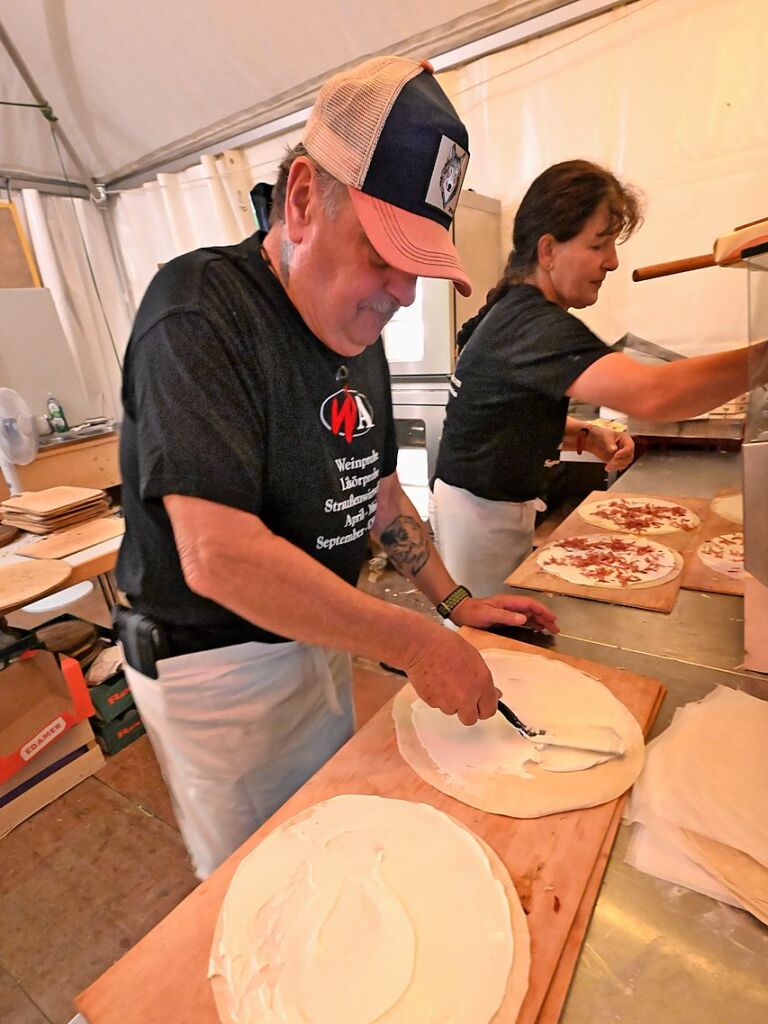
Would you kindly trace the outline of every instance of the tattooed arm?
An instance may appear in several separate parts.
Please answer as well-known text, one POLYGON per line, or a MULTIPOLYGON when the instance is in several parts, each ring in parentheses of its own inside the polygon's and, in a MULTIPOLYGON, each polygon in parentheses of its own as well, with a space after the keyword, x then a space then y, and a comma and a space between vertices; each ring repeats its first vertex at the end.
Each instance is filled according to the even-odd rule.
POLYGON ((429 536, 428 529, 402 488, 395 473, 380 481, 377 498, 378 504, 373 530, 374 537, 381 544, 389 559, 399 572, 414 583, 435 605, 447 596, 457 585, 444 566, 429 536))
MULTIPOLYGON (((428 530, 399 483, 395 473, 379 483, 377 513, 372 532, 398 570, 411 581, 435 604, 447 597, 461 581, 454 581, 445 567, 429 536, 428 530)), ((451 616, 453 623, 484 628, 495 625, 527 625, 557 633, 556 619, 546 607, 532 599, 503 594, 479 599, 467 598, 458 605, 451 616)))

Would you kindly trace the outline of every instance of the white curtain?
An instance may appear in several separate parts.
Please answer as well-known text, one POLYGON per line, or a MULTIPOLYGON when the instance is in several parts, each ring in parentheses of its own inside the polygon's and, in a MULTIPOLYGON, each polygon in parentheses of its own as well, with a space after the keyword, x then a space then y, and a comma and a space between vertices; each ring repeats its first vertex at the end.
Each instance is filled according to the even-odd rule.
POLYGON ((768 91, 765 87, 764 41, 768 36, 768 2, 759 0, 645 0, 481 60, 439 77, 469 128, 472 155, 465 185, 502 200, 504 256, 510 247, 512 221, 522 195, 535 176, 552 163, 578 157, 599 161, 644 192, 648 204, 644 226, 619 251, 621 267, 606 280, 599 302, 581 315, 606 341, 613 342, 628 331, 689 355, 746 343, 748 334, 747 273, 742 269, 714 268, 636 284, 630 276, 635 267, 712 252, 714 238, 768 214, 765 171, 768 164, 768 91))
POLYGON ((260 180, 274 181, 278 165, 286 145, 300 136, 295 133, 243 150, 228 150, 218 155, 205 155, 198 164, 182 172, 159 174, 156 179, 140 187, 116 192, 110 199, 112 214, 134 305, 138 306, 149 282, 162 264, 182 253, 199 247, 235 244, 251 234, 256 228, 248 194, 254 183, 260 180))
POLYGON ((22 189, 21 194, 25 220, 38 265, 43 285, 51 291, 70 351, 79 373, 92 415, 102 415, 117 419, 120 414, 121 359, 129 329, 129 317, 103 220, 104 214, 88 200, 43 194, 33 189, 22 189))

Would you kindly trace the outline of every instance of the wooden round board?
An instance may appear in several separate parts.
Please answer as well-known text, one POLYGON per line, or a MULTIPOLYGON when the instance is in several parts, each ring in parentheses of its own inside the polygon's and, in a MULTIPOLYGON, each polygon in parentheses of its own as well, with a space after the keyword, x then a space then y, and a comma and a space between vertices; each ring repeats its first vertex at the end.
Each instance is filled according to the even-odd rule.
POLYGON ((64 562, 53 560, 38 560, 33 562, 15 563, 0 567, 0 613, 12 611, 43 596, 60 587, 71 575, 72 567, 64 562))
POLYGON ((19 535, 19 531, 15 527, 0 525, 0 548, 10 543, 19 535))
MULTIPOLYGON (((490 845, 451 815, 446 815, 455 824, 467 832, 480 844, 489 860, 493 874, 503 886, 509 906, 513 940, 513 960, 503 1000, 498 1010, 488 1024, 512 1024, 516 1021, 528 990, 531 960, 529 931, 525 913, 507 868, 490 845)), ((214 999, 221 1024, 236 1024, 228 1009, 227 988, 225 979, 215 973, 210 980, 214 999)), ((221 939, 222 915, 219 911, 215 926, 212 949, 216 949, 221 939)), ((289 821, 295 821, 311 812, 314 808, 309 808, 289 821)))

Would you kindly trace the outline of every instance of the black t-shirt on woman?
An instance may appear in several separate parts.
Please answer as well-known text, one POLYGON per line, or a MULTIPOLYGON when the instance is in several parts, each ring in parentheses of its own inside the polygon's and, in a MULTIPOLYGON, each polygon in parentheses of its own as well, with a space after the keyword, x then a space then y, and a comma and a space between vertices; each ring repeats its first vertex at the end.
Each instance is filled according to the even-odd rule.
POLYGON ((568 409, 567 389, 589 366, 611 350, 578 319, 545 298, 536 286, 517 284, 493 306, 474 331, 461 354, 454 375, 434 477, 487 499, 520 502, 538 497, 544 481, 545 463, 558 456, 558 447, 562 441, 568 409))
POLYGON ((397 458, 388 370, 381 339, 354 359, 333 353, 310 331, 261 258, 259 234, 238 245, 189 253, 167 264, 152 281, 141 304, 126 354, 123 388, 124 417, 121 436, 122 499, 127 525, 117 568, 118 584, 138 610, 166 626, 174 647, 200 649, 250 641, 275 642, 285 639, 265 631, 187 588, 162 497, 172 493, 203 498, 258 515, 269 529, 302 549, 353 586, 367 553, 367 538, 376 510, 377 481, 395 471, 397 458))

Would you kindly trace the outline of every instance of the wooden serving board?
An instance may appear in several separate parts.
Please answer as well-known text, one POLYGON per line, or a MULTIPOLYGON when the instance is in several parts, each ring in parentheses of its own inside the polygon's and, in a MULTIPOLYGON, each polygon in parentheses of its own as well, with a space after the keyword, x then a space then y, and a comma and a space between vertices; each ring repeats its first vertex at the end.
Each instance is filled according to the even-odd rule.
MULTIPOLYGON (((389 701, 341 750, 215 872, 105 974, 78 996, 75 1003, 91 1024, 219 1024, 206 971, 217 914, 231 878, 241 859, 276 827, 305 808, 341 793, 371 794, 428 803, 454 816, 493 848, 508 868, 526 913, 531 937, 532 964, 529 988, 517 1024, 533 1024, 539 1017, 554 979, 559 979, 551 997, 556 1002, 565 992, 586 926, 610 845, 620 800, 583 810, 532 819, 515 819, 481 812, 440 793, 421 780, 400 757, 396 743, 389 701)), ((664 688, 655 680, 583 660, 561 656, 563 660, 597 676, 632 712, 648 733, 664 688)), ((462 634, 478 647, 498 647, 555 657, 539 648, 473 630, 462 630, 462 634)))
POLYGON ((681 498, 664 495, 653 495, 595 490, 591 492, 546 539, 546 543, 563 539, 570 536, 600 533, 611 533, 630 532, 612 530, 591 524, 580 517, 579 510, 597 502, 613 497, 647 500, 657 499, 675 503, 687 508, 698 516, 701 522, 699 527, 692 532, 678 531, 670 533, 636 534, 678 551, 683 552, 698 545, 705 518, 709 511, 709 500, 700 498, 681 498))
POLYGON ((99 489, 65 486, 57 486, 38 491, 28 491, 5 500, 2 504, 2 511, 16 513, 28 513, 38 516, 57 515, 89 502, 106 498, 105 492, 99 489))
POLYGON ((33 558, 62 558, 123 534, 125 529, 124 519, 100 518, 59 532, 42 540, 20 546, 17 550, 18 554, 33 558))
MULTIPOLYGON (((681 587, 682 571, 666 582, 662 582, 656 586, 617 588, 608 588, 572 583, 540 570, 537 561, 537 555, 547 545, 543 545, 525 559, 505 581, 507 585, 527 589, 582 598, 595 601, 665 613, 671 613, 681 587)), ((676 557, 683 558, 678 552, 676 557)))
POLYGON ((72 569, 67 563, 52 560, 13 563, 0 567, 0 614, 11 611, 40 598, 62 586, 71 575, 72 569))
POLYGON ((67 527, 105 516, 113 514, 114 509, 110 508, 108 501, 105 500, 62 516, 49 519, 44 519, 18 514, 5 514, 2 520, 3 524, 12 525, 24 531, 40 535, 49 535, 67 527))
POLYGON ((743 527, 716 514, 710 506, 703 521, 696 546, 683 554, 684 565, 681 588, 709 593, 744 596, 744 578, 732 578, 712 570, 699 559, 696 549, 701 543, 711 538, 724 534, 743 532, 743 527))

